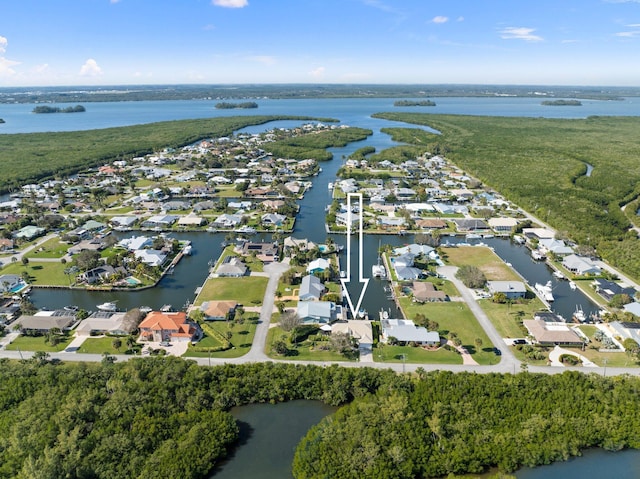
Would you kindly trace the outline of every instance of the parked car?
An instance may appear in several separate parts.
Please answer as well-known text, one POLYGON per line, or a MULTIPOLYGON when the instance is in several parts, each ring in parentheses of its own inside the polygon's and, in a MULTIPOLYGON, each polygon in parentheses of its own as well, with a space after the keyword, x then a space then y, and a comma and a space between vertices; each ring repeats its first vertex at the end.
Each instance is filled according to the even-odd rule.
POLYGON ((171 343, 168 341, 163 341, 159 343, 160 346, 167 347, 171 346, 171 343))
POLYGON ((494 348, 494 352, 496 356, 501 356, 501 354, 502 354, 500 349, 496 348, 494 348))

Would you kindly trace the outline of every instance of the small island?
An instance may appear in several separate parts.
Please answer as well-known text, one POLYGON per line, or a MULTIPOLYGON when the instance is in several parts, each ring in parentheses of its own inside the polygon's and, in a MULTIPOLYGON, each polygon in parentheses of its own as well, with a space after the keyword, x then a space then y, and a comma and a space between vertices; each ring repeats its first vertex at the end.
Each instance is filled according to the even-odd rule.
POLYGON ((561 99, 559 100, 549 100, 541 102, 542 105, 547 106, 582 106, 582 103, 578 100, 565 100, 561 99))
POLYGON ((436 106, 436 103, 430 100, 422 100, 418 101, 408 100, 399 100, 394 102, 394 106, 398 107, 409 106, 436 106))
POLYGON ((86 111, 85 107, 81 105, 77 105, 72 107, 61 108, 57 107, 46 106, 38 106, 33 109, 32 112, 37 114, 50 113, 69 113, 84 112, 86 111))
POLYGON ((255 102, 229 103, 231 102, 220 102, 215 105, 215 109, 249 109, 258 108, 258 104, 255 102))

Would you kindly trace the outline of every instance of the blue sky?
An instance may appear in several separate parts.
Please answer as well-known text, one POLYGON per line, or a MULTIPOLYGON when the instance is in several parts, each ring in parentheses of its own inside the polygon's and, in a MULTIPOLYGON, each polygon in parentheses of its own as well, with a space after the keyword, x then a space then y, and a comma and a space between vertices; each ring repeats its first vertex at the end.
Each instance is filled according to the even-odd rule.
POLYGON ((425 83, 588 85, 640 86, 640 0, 0 0, 0 86, 218 83, 425 83))

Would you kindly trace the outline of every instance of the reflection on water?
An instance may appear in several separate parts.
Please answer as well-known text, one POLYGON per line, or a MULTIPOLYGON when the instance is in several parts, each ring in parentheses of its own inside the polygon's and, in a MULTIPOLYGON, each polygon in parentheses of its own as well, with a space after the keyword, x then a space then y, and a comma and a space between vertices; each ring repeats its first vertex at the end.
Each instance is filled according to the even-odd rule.
POLYGON ((240 446, 235 449, 228 461, 215 470, 212 476, 216 479, 238 479, 243 478, 266 479, 281 479, 292 478, 291 467, 296 446, 310 428, 326 416, 334 412, 337 408, 326 405, 318 401, 304 401, 300 400, 277 404, 253 404, 232 409, 231 413, 239 421, 240 433, 240 446))

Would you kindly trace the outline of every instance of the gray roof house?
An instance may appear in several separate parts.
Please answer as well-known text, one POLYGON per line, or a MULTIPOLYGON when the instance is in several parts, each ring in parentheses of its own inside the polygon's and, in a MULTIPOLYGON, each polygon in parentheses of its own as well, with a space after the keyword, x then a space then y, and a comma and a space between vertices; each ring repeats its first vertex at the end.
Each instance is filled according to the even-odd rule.
POLYGON ((526 287, 524 283, 519 281, 487 281, 487 288, 491 294, 502 293, 509 299, 525 298, 526 292, 526 287))
POLYGON ((428 345, 440 345, 440 338, 437 331, 429 332, 426 328, 416 326, 412 320, 392 319, 384 319, 381 321, 382 333, 382 339, 386 342, 389 338, 394 337, 400 342, 413 342, 428 345))
POLYGON ((334 322, 337 318, 337 308, 335 303, 326 301, 298 301, 297 312, 298 316, 304 324, 326 324, 334 322))
POLYGON ((563 266, 573 273, 580 275, 591 274, 599 274, 601 270, 593 261, 586 257, 583 257, 573 254, 565 257, 562 262, 563 266))
POLYGON ((240 258, 232 256, 226 256, 221 265, 217 268, 216 272, 217 276, 222 277, 241 277, 246 275, 247 271, 247 267, 240 258))
POLYGON ((324 286, 318 277, 311 275, 306 275, 302 280, 299 291, 299 301, 315 301, 319 300, 325 290, 324 286))

